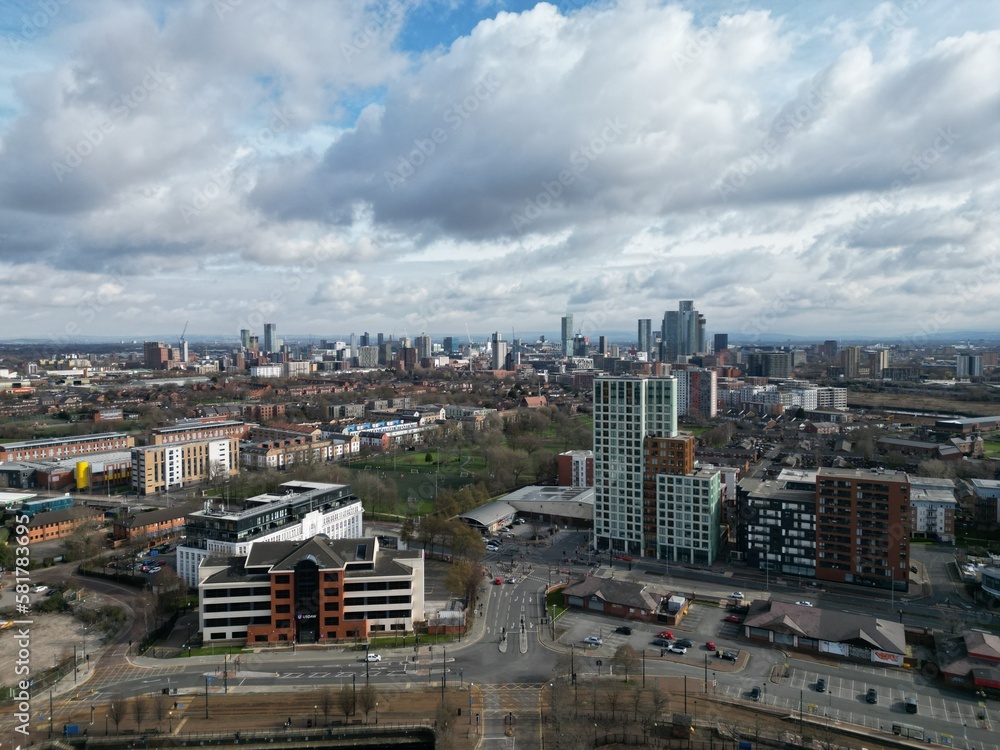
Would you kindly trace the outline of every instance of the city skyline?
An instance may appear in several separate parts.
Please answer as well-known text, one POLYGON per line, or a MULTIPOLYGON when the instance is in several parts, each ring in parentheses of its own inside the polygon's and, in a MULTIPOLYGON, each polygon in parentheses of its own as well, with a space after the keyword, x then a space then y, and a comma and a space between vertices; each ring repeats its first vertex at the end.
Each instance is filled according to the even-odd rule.
POLYGON ((862 4, 771 2, 497 3, 152 3, 138 6, 111 0, 99 3, 6 3, 0 9, 0 272, 7 282, 0 303, 5 339, 170 338, 190 321, 187 337, 230 335, 277 320, 282 339, 365 329, 396 335, 516 329, 555 338, 563 315, 586 335, 636 335, 636 320, 652 319, 654 329, 678 300, 695 299, 708 320, 707 333, 726 332, 735 343, 788 337, 927 341, 956 332, 984 332, 983 303, 1000 290, 1000 250, 996 223, 1000 90, 1000 7, 975 2, 862 4))

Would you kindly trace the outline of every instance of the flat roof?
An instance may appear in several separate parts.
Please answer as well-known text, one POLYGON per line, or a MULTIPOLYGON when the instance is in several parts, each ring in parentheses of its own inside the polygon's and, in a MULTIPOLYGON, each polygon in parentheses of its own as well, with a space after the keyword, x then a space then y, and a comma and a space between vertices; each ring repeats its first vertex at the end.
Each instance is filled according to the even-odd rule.
POLYGON ((0 443, 0 450, 8 451, 30 449, 83 442, 120 439, 129 437, 125 432, 110 432, 108 433, 99 433, 58 438, 49 438, 36 440, 0 443))
POLYGON ((908 481, 908 475, 904 472, 889 470, 872 470, 831 468, 823 467, 817 470, 818 477, 839 477, 857 479, 878 479, 884 481, 890 481, 903 482, 908 481))

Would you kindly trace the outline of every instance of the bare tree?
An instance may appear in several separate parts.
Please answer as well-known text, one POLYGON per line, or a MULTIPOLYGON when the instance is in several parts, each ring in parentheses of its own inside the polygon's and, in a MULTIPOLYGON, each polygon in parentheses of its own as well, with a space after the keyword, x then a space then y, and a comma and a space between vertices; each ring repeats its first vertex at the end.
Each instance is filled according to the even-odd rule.
POLYGON ((354 691, 352 686, 345 685, 341 690, 337 700, 338 707, 344 715, 346 724, 349 716, 354 713, 355 707, 355 700, 354 691))
POLYGON ((379 695, 378 691, 375 685, 368 683, 358 692, 358 705, 364 714, 366 723, 368 723, 368 717, 370 712, 376 707, 379 695))
POLYGON ((147 713, 147 703, 145 698, 142 694, 138 694, 133 697, 131 705, 132 711, 132 715, 136 723, 136 730, 141 732, 141 724, 147 713))
POLYGON ((610 711, 610 718, 612 722, 614 721, 620 704, 622 695, 617 687, 612 687, 604 691, 603 699, 610 711))
POLYGON ((632 703, 634 716, 634 721, 639 721, 639 710, 645 696, 645 690, 642 688, 637 686, 632 689, 630 697, 632 703))
POLYGON ((153 702, 153 714, 156 719, 158 727, 162 724, 162 720, 168 715, 168 707, 170 703, 168 697, 161 692, 154 695, 153 702))
POLYGON ((107 714, 115 724, 116 734, 118 734, 120 724, 124 719, 128 710, 128 705, 124 696, 120 693, 116 693, 112 698, 107 710, 107 714))
POLYGON ((638 658, 634 648, 627 644, 623 644, 617 648, 614 655, 614 659, 616 663, 624 672, 625 681, 628 682, 630 673, 634 670, 638 658))
POLYGON ((318 699, 318 704, 323 715, 324 719, 324 723, 328 725, 330 722, 330 715, 335 703, 334 696, 332 690, 328 686, 323 688, 318 699))

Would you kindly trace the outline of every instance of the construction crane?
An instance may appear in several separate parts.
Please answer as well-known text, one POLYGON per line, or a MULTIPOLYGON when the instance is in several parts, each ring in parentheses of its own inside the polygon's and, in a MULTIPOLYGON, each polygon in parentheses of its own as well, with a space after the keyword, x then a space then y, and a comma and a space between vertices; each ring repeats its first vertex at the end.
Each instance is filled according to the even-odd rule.
POLYGON ((183 362, 187 362, 187 350, 185 336, 187 328, 188 328, 189 320, 184 323, 185 324, 179 339, 179 345, 181 361, 183 362))

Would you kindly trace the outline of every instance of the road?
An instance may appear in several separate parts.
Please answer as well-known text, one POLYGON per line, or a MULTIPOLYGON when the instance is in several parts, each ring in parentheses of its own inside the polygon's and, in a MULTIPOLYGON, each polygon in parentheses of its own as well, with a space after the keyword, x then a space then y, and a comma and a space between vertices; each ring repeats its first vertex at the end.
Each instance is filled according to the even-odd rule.
MULTIPOLYGON (((901 720, 924 727, 938 738, 959 738, 978 750, 1000 750, 992 731, 1000 711, 990 704, 982 720, 975 700, 908 672, 854 664, 815 661, 737 639, 738 626, 722 622, 719 608, 699 605, 674 633, 695 643, 686 655, 661 655, 649 644, 659 627, 634 621, 632 635, 614 633, 621 620, 581 611, 569 611, 554 627, 545 621, 542 595, 549 582, 564 577, 563 569, 586 570, 589 566, 565 563, 588 541, 586 532, 560 532, 552 544, 538 548, 507 540, 499 553, 489 555, 485 563, 505 580, 500 586, 484 582, 482 634, 461 643, 381 649, 382 662, 365 664, 360 653, 304 650, 240 655, 238 661, 221 652, 216 657, 161 660, 130 660, 127 633, 105 649, 89 680, 70 697, 98 705, 116 696, 178 688, 182 694, 274 689, 373 684, 402 687, 445 684, 469 690, 470 697, 482 698, 482 716, 469 716, 470 728, 482 732, 484 748, 498 747, 511 736, 532 737, 541 730, 547 684, 558 671, 568 672, 567 657, 570 653, 579 681, 608 679, 616 647, 629 642, 643 657, 640 669, 648 676, 686 678, 693 691, 712 689, 719 695, 745 702, 753 686, 763 687, 763 701, 786 710, 876 728, 901 720), (742 650, 747 656, 737 668, 710 655, 703 645, 710 638, 721 648, 742 650), (901 700, 909 693, 919 698, 918 715, 904 714, 901 700), (582 639, 597 634, 605 640, 597 649, 583 649, 582 639), (863 701, 868 687, 878 690, 878 704, 872 707, 863 701), (828 692, 819 695, 814 686, 820 675, 827 680, 828 692)), ((723 600, 737 587, 751 598, 773 596, 790 602, 807 597, 818 606, 885 615, 887 601, 872 592, 785 588, 769 591, 753 576, 737 578, 728 571, 696 571, 646 562, 634 563, 632 575, 723 600)), ((933 598, 899 604, 909 625, 923 622, 940 625, 940 612, 933 599, 950 597, 951 583, 934 585, 933 598)), ((946 569, 947 550, 926 565, 932 580, 946 569)), ((87 584, 111 595, 123 595, 113 583, 97 580, 87 584)), ((614 562, 616 572, 628 566, 614 562)))

